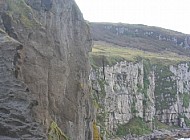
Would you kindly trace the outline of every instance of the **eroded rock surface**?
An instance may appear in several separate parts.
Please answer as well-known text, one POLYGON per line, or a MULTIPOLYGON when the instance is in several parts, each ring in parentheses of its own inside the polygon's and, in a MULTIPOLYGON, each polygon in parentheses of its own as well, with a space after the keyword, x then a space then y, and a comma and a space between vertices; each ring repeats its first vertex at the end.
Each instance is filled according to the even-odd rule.
POLYGON ((55 121, 65 134, 72 140, 90 140, 92 136, 93 109, 90 97, 90 91, 88 83, 89 72, 88 53, 91 49, 91 40, 88 26, 83 19, 82 15, 76 4, 73 0, 25 0, 20 0, 14 1, 12 0, 0 1, 1 10, 0 15, 1 36, 0 43, 0 79, 1 84, 0 89, 1 93, 0 110, 1 113, 0 118, 0 136, 9 139, 47 139, 48 129, 51 122, 55 121))
POLYGON ((105 129, 113 135, 117 134, 120 124, 127 124, 132 119, 138 117, 143 118, 143 119, 151 130, 158 129, 161 127, 157 124, 157 120, 163 123, 171 126, 173 125, 185 128, 189 127, 189 112, 190 106, 189 102, 190 98, 189 75, 190 74, 189 67, 189 63, 183 63, 176 65, 170 65, 166 66, 161 64, 153 65, 147 63, 147 59, 139 62, 129 62, 123 61, 111 66, 100 67, 92 70, 91 75, 92 85, 94 93, 94 100, 97 101, 98 107, 98 113, 97 118, 98 122, 102 125, 103 129, 105 129))

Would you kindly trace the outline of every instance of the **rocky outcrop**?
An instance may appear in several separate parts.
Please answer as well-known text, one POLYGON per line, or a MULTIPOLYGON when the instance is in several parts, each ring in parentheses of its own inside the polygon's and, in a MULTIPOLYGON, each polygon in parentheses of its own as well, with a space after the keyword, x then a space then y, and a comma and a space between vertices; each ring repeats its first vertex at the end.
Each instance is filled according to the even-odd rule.
MULTIPOLYGON (((121 129, 120 125, 124 125, 128 123, 135 118, 143 118, 143 120, 151 130, 158 129, 160 128, 158 122, 166 124, 170 126, 174 125, 179 126, 183 128, 189 127, 189 119, 190 107, 189 103, 190 99, 189 74, 190 74, 189 67, 189 63, 183 63, 174 65, 172 64, 168 65, 164 65, 159 63, 152 65, 149 60, 143 60, 138 62, 129 62, 125 61, 119 62, 112 66, 107 65, 107 66, 92 69, 91 76, 92 85, 94 93, 94 99, 98 105, 98 110, 97 121, 101 124, 103 129, 105 129, 104 133, 110 132, 108 133, 115 135, 121 129)), ((129 126, 125 128, 130 129, 129 126)))
POLYGON ((9 37, 6 33, 1 30, 0 35, 0 57, 1 55, 0 64, 0 92, 1 90, 0 99, 1 97, 0 104, 0 139, 44 139, 45 135, 42 133, 43 131, 42 127, 37 123, 33 120, 32 116, 31 111, 32 108, 37 105, 37 101, 31 99, 31 93, 28 87, 23 81, 19 80, 20 75, 21 71, 22 57, 21 51, 23 47, 19 42, 9 37))
POLYGON ((92 102, 90 98, 90 91, 88 83, 89 72, 88 53, 91 49, 91 40, 88 26, 83 19, 82 14, 73 0, 20 0, 14 1, 10 0, 0 1, 0 27, 2 31, 0 33, 0 52, 1 56, 0 65, 0 85, 1 96, 0 107, 0 138, 13 139, 47 139, 48 131, 51 122, 55 121, 64 133, 72 140, 90 140, 93 136, 92 132, 93 116, 93 111, 92 102))

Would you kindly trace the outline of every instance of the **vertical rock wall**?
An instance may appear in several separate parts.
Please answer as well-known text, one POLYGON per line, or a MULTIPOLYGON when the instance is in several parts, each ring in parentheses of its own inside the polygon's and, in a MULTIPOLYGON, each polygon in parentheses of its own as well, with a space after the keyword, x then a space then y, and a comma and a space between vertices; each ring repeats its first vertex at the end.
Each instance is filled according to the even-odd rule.
POLYGON ((189 119, 189 102, 190 98, 189 79, 189 68, 188 63, 184 63, 175 65, 163 65, 161 64, 151 65, 148 60, 144 60, 140 62, 119 62, 113 66, 109 66, 101 67, 97 69, 93 69, 91 73, 91 77, 92 85, 94 93, 94 99, 98 105, 98 111, 97 120, 102 126, 102 128, 114 135, 117 131, 119 124, 126 124, 132 119, 138 117, 142 118, 152 130, 157 128, 155 119, 156 120, 169 125, 174 125, 182 127, 187 127, 189 119))
MULTIPOLYGON (((5 115, 0 117, 3 121, 0 127, 3 131, 5 125, 11 125, 6 127, 6 133, 2 132, 0 135, 11 137, 12 139, 16 138, 47 139, 48 129, 52 121, 55 121, 64 133, 72 140, 90 140, 92 136, 93 109, 90 97, 90 91, 88 83, 89 71, 88 56, 88 52, 91 51, 91 40, 88 26, 84 20, 80 11, 73 0, 16 0, 18 1, 8 0, 0 3, 1 8, 0 19, 0 28, 8 33, 3 35, 12 39, 8 42, 17 42, 10 45, 1 39, 1 58, 1 66, 6 65, 7 62, 2 60, 10 59, 9 66, 12 73, 13 80, 10 82, 3 84, 9 87, 15 86, 20 89, 17 91, 9 92, 15 97, 15 101, 7 98, 7 93, 2 85, 0 88, 2 90, 1 95, 5 97, 8 101, 3 100, 0 112, 5 115), (14 118, 19 117, 18 113, 22 116, 17 119, 31 119, 23 124, 15 122, 15 123, 4 121, 10 118, 10 113, 11 106, 15 109, 16 115, 14 118), (12 130, 14 124, 17 128, 20 124, 24 130, 23 132, 19 129, 12 130), (22 46, 22 58, 17 53, 19 46, 22 46), (9 108, 3 103, 5 102, 9 103, 9 108), (34 127, 30 128, 30 123, 34 123, 34 127), (22 107, 13 106, 13 105, 18 104, 22 107), (13 131, 14 135, 8 135, 13 131), (22 63, 17 58, 22 59, 22 63), (16 63, 19 63, 19 67, 17 67, 16 63), (17 81, 15 85, 12 81, 17 81), (19 93, 19 97, 15 96, 19 93), (21 91, 25 93, 20 94, 21 91), (25 99, 20 100, 21 97, 25 99), (22 114, 23 112, 27 114, 22 114)), ((3 66, 1 73, 9 82, 8 71, 3 66)))

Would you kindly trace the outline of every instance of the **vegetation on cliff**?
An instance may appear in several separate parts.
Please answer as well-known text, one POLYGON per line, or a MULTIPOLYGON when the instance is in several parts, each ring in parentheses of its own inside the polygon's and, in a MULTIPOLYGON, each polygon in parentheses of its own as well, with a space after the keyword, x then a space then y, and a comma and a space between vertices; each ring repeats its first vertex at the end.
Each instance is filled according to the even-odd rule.
POLYGON ((116 24, 108 23, 92 23, 90 24, 92 31, 93 39, 96 41, 101 41, 116 45, 123 47, 134 48, 140 50, 156 53, 161 53, 165 51, 167 51, 175 53, 182 55, 190 55, 189 51, 186 51, 187 48, 189 48, 189 43, 185 42, 186 38, 188 35, 181 33, 161 28, 142 25, 124 24, 120 23, 116 24))
POLYGON ((160 110, 167 109, 176 102, 177 98, 176 93, 177 95, 177 88, 176 81, 172 79, 172 75, 173 76, 175 75, 169 70, 169 66, 164 66, 161 64, 157 65, 156 66, 155 74, 157 78, 156 77, 155 93, 156 99, 157 97, 156 104, 156 109, 160 110))
POLYGON ((120 136, 124 136, 130 134, 142 135, 151 133, 151 130, 143 120, 143 119, 139 117, 136 117, 132 119, 126 124, 118 124, 118 127, 116 131, 116 135, 120 136))
POLYGON ((24 0, 17 0, 15 1, 11 0, 7 0, 8 5, 9 15, 12 17, 14 22, 19 23, 17 22, 21 22, 23 26, 27 28, 31 28, 37 26, 38 24, 36 20, 35 21, 32 14, 33 14, 31 7, 30 7, 26 4, 24 0))
POLYGON ((99 131, 97 126, 95 122, 93 122, 93 140, 101 140, 100 131, 99 131))
POLYGON ((95 32, 93 32, 93 37, 95 38, 94 45, 90 54, 90 60, 93 69, 104 73, 105 68, 107 71, 107 77, 101 82, 99 77, 97 81, 100 91, 96 90, 101 96, 97 101, 99 105, 101 103, 97 117, 98 123, 102 124, 101 129, 109 130, 113 138, 115 134, 120 137, 128 135, 128 134, 143 135, 151 133, 153 129, 175 129, 177 125, 183 127, 181 126, 189 125, 189 119, 186 118, 187 114, 185 110, 182 111, 185 115, 181 118, 175 107, 176 102, 180 101, 183 108, 187 109, 189 106, 190 97, 188 92, 186 93, 188 89, 188 82, 183 82, 183 85, 179 85, 179 68, 179 64, 185 64, 184 68, 182 72, 188 68, 187 73, 188 75, 189 70, 188 66, 190 61, 190 57, 187 51, 190 48, 185 48, 184 41, 186 35, 166 30, 151 29, 147 27, 147 32, 144 28, 138 30, 128 28, 131 31, 128 35, 126 27, 115 27, 115 25, 106 25, 96 30, 96 27, 92 27, 95 32), (111 107, 107 107, 112 111, 105 110, 104 101, 108 103, 111 107), (184 93, 179 93, 179 86, 185 89, 184 93), (120 122, 128 120, 130 121, 123 124, 120 122), (172 118, 168 117, 171 110, 172 118), (96 33, 102 33, 100 38, 96 33), (106 96, 107 92, 109 92, 107 99, 106 96), (115 104, 112 107, 109 103, 115 104), (124 71, 125 67, 128 71, 124 71), (115 90, 117 86, 119 90, 115 90), (178 93, 182 95, 178 97, 178 93), (111 94, 114 94, 112 99, 111 94), (138 106, 143 105, 142 108, 138 106), (125 116, 127 112, 129 115, 125 116), (101 28, 103 31, 98 30, 101 28), (122 121, 117 118, 123 119, 122 121), (185 125, 184 123, 183 118, 185 120, 185 125), (120 75, 118 79, 117 75, 120 75), (138 32, 138 34, 133 32, 138 32), (172 66, 173 72, 171 69, 172 66))
POLYGON ((69 138, 65 135, 54 121, 53 121, 50 126, 48 136, 48 140, 69 140, 69 138))
POLYGON ((104 62, 106 67, 106 65, 111 65, 109 66, 116 64, 116 63, 121 61, 136 62, 140 61, 143 59, 149 60, 151 64, 155 64, 162 63, 163 65, 176 64, 180 62, 190 61, 190 58, 186 56, 180 55, 179 54, 167 51, 162 52, 158 53, 150 52, 136 49, 127 47, 123 47, 107 43, 103 42, 94 42, 94 45, 90 54, 90 57, 92 66, 97 67, 104 65, 102 63, 104 62))

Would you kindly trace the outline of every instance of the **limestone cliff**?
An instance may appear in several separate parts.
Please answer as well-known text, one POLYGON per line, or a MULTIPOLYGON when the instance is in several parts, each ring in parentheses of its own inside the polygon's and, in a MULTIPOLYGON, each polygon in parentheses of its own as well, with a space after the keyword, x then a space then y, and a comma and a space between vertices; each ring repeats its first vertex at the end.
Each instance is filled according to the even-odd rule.
POLYGON ((47 139, 49 129, 51 122, 55 121, 66 136, 73 140, 89 140, 93 137, 92 133, 93 119, 93 110, 90 95, 90 91, 88 83, 89 72, 88 53, 91 49, 91 40, 88 26, 84 20, 81 13, 76 4, 73 0, 1 0, 0 5, 0 78, 0 139, 29 139, 34 140, 47 139))
POLYGON ((184 43, 188 35, 184 34, 157 28, 147 27, 149 29, 139 28, 137 37, 132 35, 136 34, 135 30, 138 26, 133 25, 135 29, 130 29, 132 25, 128 27, 125 25, 118 27, 118 25, 106 24, 96 24, 92 23, 91 27, 94 40, 94 46, 91 55, 91 62, 92 68, 91 73, 91 77, 93 93, 93 98, 98 112, 96 117, 98 124, 101 128, 102 135, 106 138, 121 137, 131 134, 142 135, 150 134, 153 130, 166 129, 186 128, 190 127, 190 109, 190 86, 189 82, 190 66, 190 61, 188 48, 173 41, 168 39, 162 40, 153 35, 159 34, 163 36, 163 35, 168 33, 172 34, 169 38, 175 37, 179 39, 181 36, 184 43), (149 35, 144 34, 147 32, 153 30, 155 31, 149 35), (149 44, 152 42, 157 43, 158 44, 149 44), (142 45, 140 50, 138 45, 142 45), (129 45, 121 45, 124 43, 129 45), (170 48, 170 51, 165 48, 170 48), (97 35, 101 32, 100 36, 97 35), (121 28, 124 30, 119 30, 121 28))
POLYGON ((96 93, 98 99, 99 109, 99 113, 97 118, 99 122, 103 123, 107 131, 115 134, 118 130, 118 124, 125 124, 135 117, 139 117, 144 119, 150 129, 156 129, 157 126, 155 120, 156 119, 163 123, 170 125, 174 125, 182 127, 187 127, 189 118, 190 109, 189 102, 190 98, 189 81, 189 64, 185 63, 180 64, 176 66, 170 65, 171 66, 155 65, 153 70, 147 71, 147 65, 142 62, 135 63, 123 61, 113 66, 108 66, 104 67, 104 73, 102 68, 96 70, 92 70, 91 78, 92 80, 93 89, 96 93))

